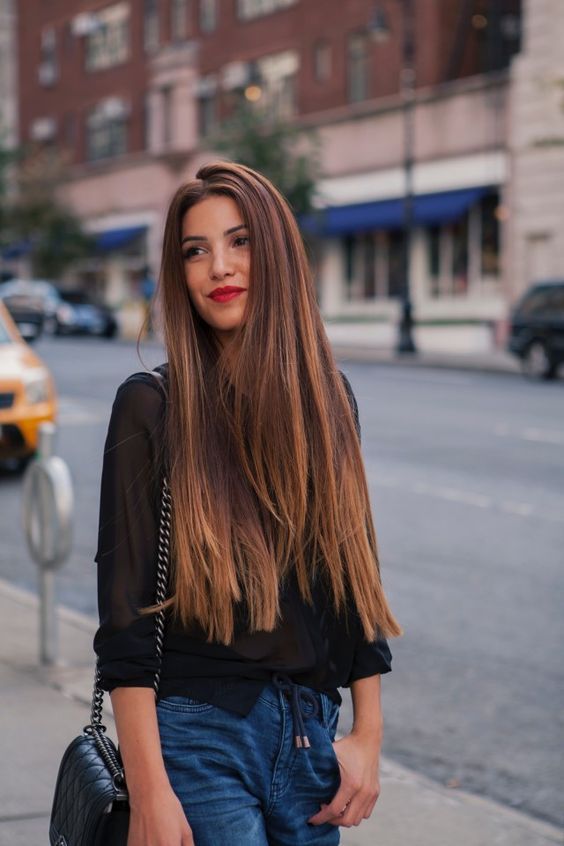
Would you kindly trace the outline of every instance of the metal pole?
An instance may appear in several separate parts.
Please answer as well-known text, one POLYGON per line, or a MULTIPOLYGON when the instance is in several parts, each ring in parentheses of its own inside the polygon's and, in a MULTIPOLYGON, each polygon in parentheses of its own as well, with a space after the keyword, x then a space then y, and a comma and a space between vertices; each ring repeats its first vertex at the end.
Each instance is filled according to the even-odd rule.
POLYGON ((30 554, 39 567, 39 656, 41 665, 57 664, 58 655, 58 621, 56 613, 55 572, 69 556, 72 540, 73 489, 69 470, 63 459, 54 455, 55 447, 56 429, 53 423, 43 422, 39 427, 37 458, 27 468, 23 483, 23 526, 30 554))
MULTIPOLYGON (((58 654, 58 637, 56 613, 55 580, 53 571, 41 567, 39 582, 40 610, 40 665, 52 665, 57 662, 58 654)), ((47 547, 52 548, 52 522, 50 518, 51 503, 44 485, 40 479, 38 492, 41 505, 42 534, 47 547)), ((54 455, 55 449, 56 427, 51 423, 44 423, 39 428, 38 453, 39 459, 48 459, 54 455)))
POLYGON ((413 170, 414 140, 415 67, 414 0, 403 0, 403 39, 401 83, 401 92, 403 104, 404 148, 404 172, 405 182, 402 259, 401 266, 401 317, 399 325, 396 350, 397 354, 415 353, 416 349, 412 334, 413 322, 410 286, 410 261, 413 238, 413 170))
POLYGON ((52 570, 40 569, 40 661, 41 665, 53 665, 57 663, 58 653, 58 630, 56 614, 55 575, 52 570))

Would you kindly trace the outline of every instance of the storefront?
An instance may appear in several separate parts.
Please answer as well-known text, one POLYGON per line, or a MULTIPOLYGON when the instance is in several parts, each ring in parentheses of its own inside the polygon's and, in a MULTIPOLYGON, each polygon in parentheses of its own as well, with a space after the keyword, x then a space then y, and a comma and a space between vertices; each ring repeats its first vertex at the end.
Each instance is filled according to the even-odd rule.
MULTIPOLYGON (((483 186, 416 195, 413 205, 414 228, 410 260, 411 293, 415 306, 429 317, 445 314, 444 304, 455 303, 455 313, 471 316, 474 304, 479 307, 474 316, 484 316, 484 307, 500 296, 500 192, 496 186, 483 186)), ((327 207, 316 223, 322 228, 324 245, 320 284, 322 307, 327 317, 377 316, 389 314, 388 306, 401 296, 404 204, 401 198, 327 207)))

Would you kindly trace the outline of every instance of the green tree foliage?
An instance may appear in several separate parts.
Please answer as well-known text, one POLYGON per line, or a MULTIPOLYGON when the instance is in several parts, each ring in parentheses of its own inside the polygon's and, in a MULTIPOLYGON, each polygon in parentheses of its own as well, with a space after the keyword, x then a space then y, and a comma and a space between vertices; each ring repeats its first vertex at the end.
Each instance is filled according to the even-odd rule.
POLYGON ((314 211, 316 184, 320 171, 320 141, 312 130, 304 130, 291 123, 272 117, 266 109, 242 101, 227 121, 221 124, 221 129, 209 136, 207 140, 210 147, 232 160, 248 166, 264 174, 282 192, 296 215, 306 215, 314 211))
MULTIPOLYGON (((40 150, 18 155, 13 166, 13 178, 10 191, 4 191, 0 200, 0 238, 2 247, 18 244, 25 244, 29 250, 32 277, 57 279, 69 265, 91 252, 93 247, 91 238, 84 232, 80 221, 67 206, 62 203, 57 194, 63 180, 65 161, 60 155, 50 150, 40 150)), ((5 161, 14 161, 4 150, 0 155, 0 166, 5 161)))

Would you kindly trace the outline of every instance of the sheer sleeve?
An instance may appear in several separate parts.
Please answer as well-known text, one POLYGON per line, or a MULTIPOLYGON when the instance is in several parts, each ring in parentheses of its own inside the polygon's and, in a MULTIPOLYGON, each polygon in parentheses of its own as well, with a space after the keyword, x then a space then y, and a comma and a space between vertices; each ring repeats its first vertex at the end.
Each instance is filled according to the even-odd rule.
POLYGON ((161 477, 162 423, 164 415, 164 398, 155 378, 143 373, 133 375, 119 387, 113 406, 104 451, 101 487, 98 544, 97 550, 99 627, 94 638, 94 649, 98 656, 103 689, 110 690, 118 686, 152 687, 156 664, 153 615, 139 615, 139 609, 155 602, 157 538, 161 477))
MULTIPOLYGON (((366 640, 360 620, 356 614, 357 636, 352 667, 348 682, 348 686, 355 680, 373 675, 386 673, 391 671, 391 665, 392 655, 387 640, 382 637, 378 637, 372 642, 366 640)), ((341 370, 341 374, 353 412, 357 431, 360 441, 361 433, 358 405, 351 385, 348 379, 341 370)))

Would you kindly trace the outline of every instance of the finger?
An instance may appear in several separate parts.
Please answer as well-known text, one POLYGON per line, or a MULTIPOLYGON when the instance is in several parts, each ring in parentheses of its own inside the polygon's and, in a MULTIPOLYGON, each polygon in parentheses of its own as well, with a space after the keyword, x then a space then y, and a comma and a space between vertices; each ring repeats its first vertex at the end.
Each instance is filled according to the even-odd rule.
POLYGON ((378 795, 374 798, 370 799, 366 805, 364 810, 364 814, 363 819, 367 819, 371 816, 378 798, 378 795))
POLYGON ((311 824, 317 825, 322 824, 338 816, 349 804, 351 797, 349 788, 349 795, 347 795, 346 789, 341 786, 330 803, 322 806, 320 811, 308 820, 311 824))
POLYGON ((358 797, 355 797, 340 815, 328 821, 331 825, 338 826, 349 827, 359 825, 363 818, 363 812, 365 805, 364 801, 358 797))

